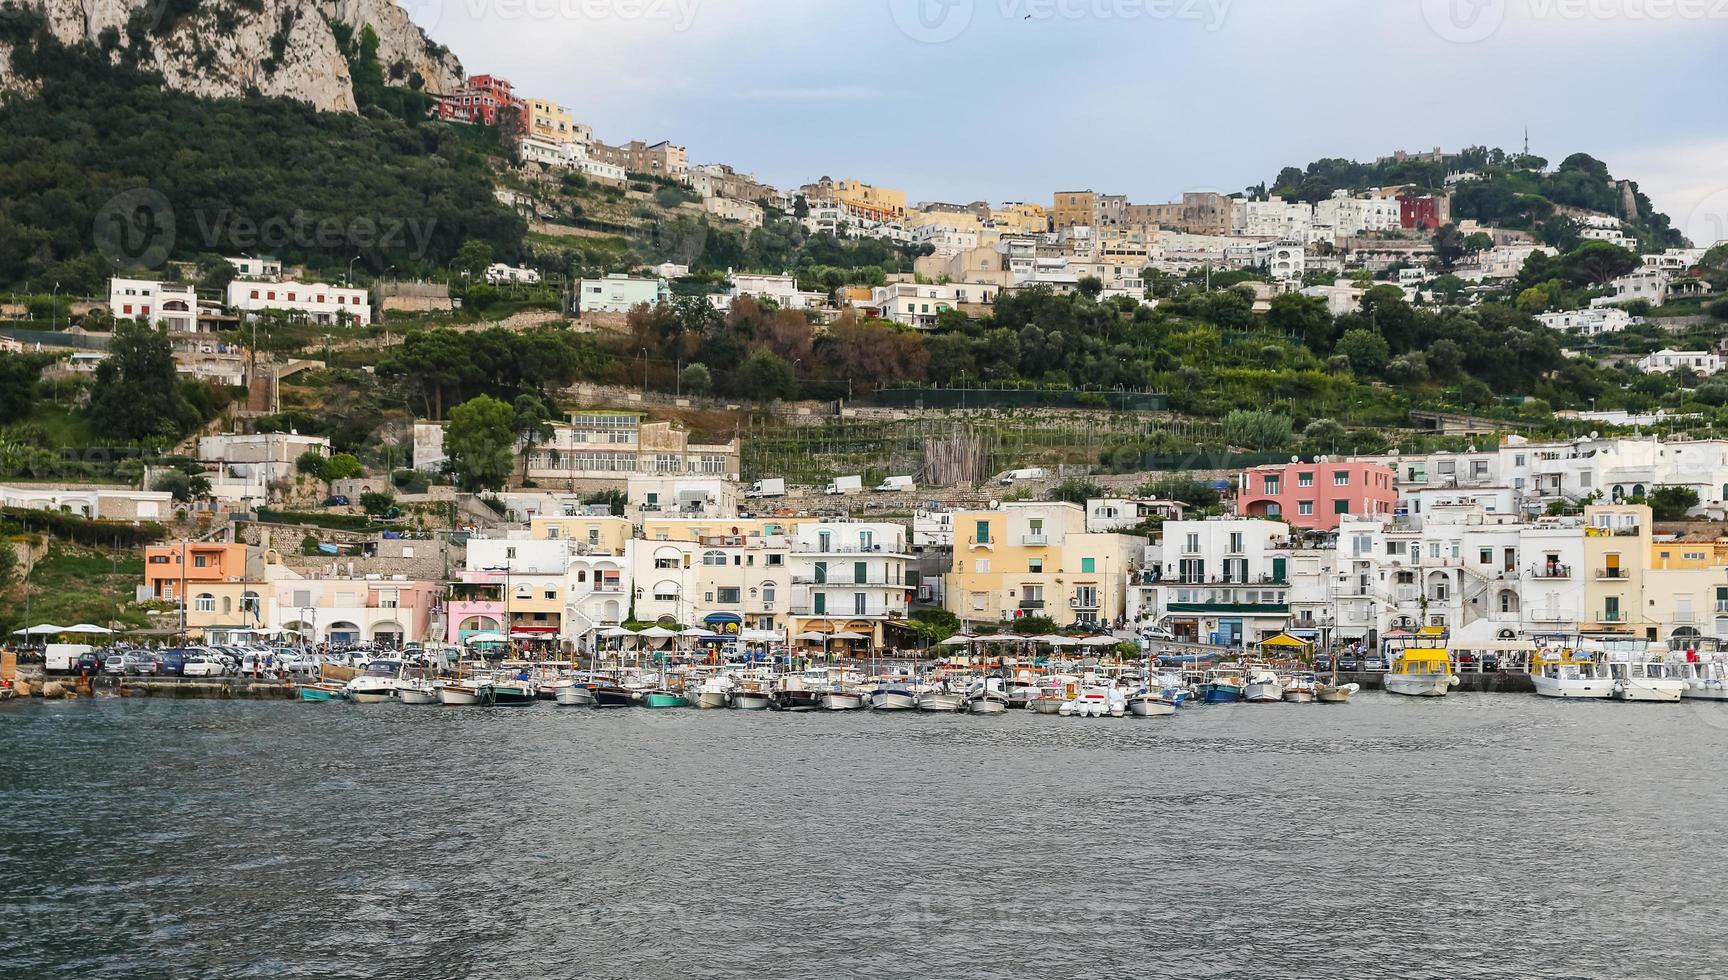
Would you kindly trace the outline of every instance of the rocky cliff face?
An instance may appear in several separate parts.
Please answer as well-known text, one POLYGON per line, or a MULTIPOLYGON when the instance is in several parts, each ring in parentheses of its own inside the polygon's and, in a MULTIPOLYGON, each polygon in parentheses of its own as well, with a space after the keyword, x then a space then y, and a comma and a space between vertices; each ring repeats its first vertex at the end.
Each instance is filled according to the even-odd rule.
MULTIPOLYGON (((326 111, 355 111, 352 78, 331 23, 350 25, 356 34, 368 25, 379 38, 378 60, 391 84, 405 84, 416 73, 430 92, 455 91, 464 75, 455 55, 432 43, 393 0, 41 0, 37 6, 49 29, 63 44, 102 43, 105 32, 122 50, 140 42, 150 49, 139 61, 158 70, 170 88, 206 97, 239 96, 253 88, 262 94, 296 99, 326 111)), ((10 67, 10 51, 0 41, 0 90, 31 92, 29 80, 16 77, 10 67)))

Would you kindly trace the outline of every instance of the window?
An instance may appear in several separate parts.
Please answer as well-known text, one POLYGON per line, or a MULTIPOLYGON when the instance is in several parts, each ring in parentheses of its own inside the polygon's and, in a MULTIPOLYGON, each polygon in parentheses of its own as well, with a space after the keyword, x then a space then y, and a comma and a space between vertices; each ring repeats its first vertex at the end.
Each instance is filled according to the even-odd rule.
POLYGON ((1281 491, 1281 481, 1279 477, 1275 476, 1267 476, 1263 478, 1263 492, 1267 495, 1278 495, 1281 491))
POLYGON ((548 589, 543 591, 543 599, 546 601, 557 601, 557 591, 552 589, 548 589))
POLYGON ((975 572, 979 574, 986 574, 990 572, 991 568, 991 563, 989 559, 981 559, 975 562, 975 572))
POLYGON ((1311 472, 1303 472, 1298 475, 1298 486, 1306 488, 1314 486, 1314 474, 1311 472))
POLYGON ((1492 548, 1481 548, 1479 551, 1479 563, 1484 564, 1492 564, 1493 558, 1492 548))
POLYGON ((1231 532, 1229 536, 1229 552, 1233 554, 1241 554, 1244 550, 1244 535, 1240 532, 1231 532))
POLYGON ((1198 533, 1186 533, 1185 538, 1184 553, 1191 554, 1198 554, 1200 551, 1200 537, 1198 533))
POLYGON ((194 556, 194 567, 201 568, 207 567, 208 563, 208 556, 201 554, 194 556))
POLYGON ((712 567, 724 566, 728 564, 726 556, 723 552, 717 551, 708 551, 703 554, 702 565, 712 567))
POLYGON ((975 531, 975 542, 982 544, 988 544, 990 541, 990 525, 988 521, 977 521, 975 531))
POLYGON ((718 589, 718 597, 717 601, 722 604, 738 604, 740 601, 740 589, 736 587, 722 587, 718 589))
POLYGON ((207 593, 198 595, 195 600, 195 611, 202 613, 213 613, 215 610, 215 599, 213 595, 207 593))
POLYGON ((1044 570, 1044 560, 1041 558, 1033 558, 1028 560, 1028 572, 1032 574, 1041 574, 1044 570))
POLYGON ((1298 504, 1298 512, 1299 516, 1313 516, 1315 505, 1313 501, 1300 501, 1298 504))
POLYGON ((1334 486, 1345 487, 1349 486, 1351 482, 1350 475, 1347 471, 1341 471, 1334 474, 1334 486))
POLYGON ((508 560, 514 560, 517 556, 517 549, 513 547, 505 549, 505 558, 508 560))
POLYGON ((769 567, 780 567, 784 565, 784 555, 779 553, 771 553, 766 556, 766 565, 769 567))
POLYGON ((1081 559, 1081 570, 1082 574, 1094 574, 1096 571, 1096 558, 1087 557, 1081 559))
POLYGON ((1346 500, 1334 501, 1334 515, 1348 515, 1350 511, 1350 502, 1346 500))

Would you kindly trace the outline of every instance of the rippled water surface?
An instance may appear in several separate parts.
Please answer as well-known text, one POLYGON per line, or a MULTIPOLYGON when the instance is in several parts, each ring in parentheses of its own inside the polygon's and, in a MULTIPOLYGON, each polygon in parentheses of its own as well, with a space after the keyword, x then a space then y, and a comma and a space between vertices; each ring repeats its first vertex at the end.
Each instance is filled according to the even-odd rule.
POLYGON ((1364 695, 1352 706, 1198 706, 1171 720, 1077 720, 1015 712, 1001 718, 626 711, 113 701, 0 705, 0 975, 282 977, 1724 977, 1728 706, 1558 703, 1525 696, 1459 695, 1433 703, 1364 695))

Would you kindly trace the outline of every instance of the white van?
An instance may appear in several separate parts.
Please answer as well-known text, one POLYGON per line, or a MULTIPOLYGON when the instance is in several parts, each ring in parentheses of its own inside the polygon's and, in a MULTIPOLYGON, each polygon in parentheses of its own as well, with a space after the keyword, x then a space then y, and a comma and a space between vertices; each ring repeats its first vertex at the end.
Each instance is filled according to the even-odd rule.
POLYGON ((72 673, 80 656, 95 650, 93 646, 81 644, 48 644, 45 648, 45 671, 49 673, 72 673))

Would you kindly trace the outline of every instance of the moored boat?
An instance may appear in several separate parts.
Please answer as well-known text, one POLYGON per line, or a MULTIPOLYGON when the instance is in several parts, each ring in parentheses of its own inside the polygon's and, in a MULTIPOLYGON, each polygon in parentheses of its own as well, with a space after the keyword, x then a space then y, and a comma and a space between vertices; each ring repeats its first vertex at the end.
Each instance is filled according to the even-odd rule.
POLYGON ((1263 704, 1281 702, 1283 698, 1283 685, 1275 672, 1268 668, 1256 668, 1249 676, 1243 687, 1243 699, 1249 703, 1263 704))
POLYGON ((1556 653, 1541 651, 1534 656, 1531 666, 1531 679, 1537 695, 1556 699, 1606 699, 1612 697, 1614 682, 1604 667, 1592 658, 1576 657, 1570 650, 1556 653))
POLYGON ((1313 673, 1299 672, 1290 677, 1283 687, 1283 700, 1289 703, 1312 703, 1316 697, 1318 682, 1313 673))
POLYGON ((962 694, 946 690, 938 689, 920 694, 917 699, 917 708, 920 712, 943 713, 958 713, 965 707, 965 698, 962 694))
POLYGON ((439 703, 438 691, 429 680, 417 678, 400 678, 394 692, 395 697, 401 704, 416 706, 434 705, 439 703))
POLYGON ((1177 702, 1161 692, 1141 691, 1128 697, 1126 703, 1128 714, 1134 717, 1167 717, 1176 714, 1178 706, 1177 702))
POLYGON ((670 689, 658 689, 649 691, 644 694, 642 703, 644 707, 653 709, 686 708, 691 706, 691 701, 681 693, 670 689))
POLYGON ((564 707, 593 707, 596 703, 593 688, 583 684, 572 684, 560 687, 555 691, 554 700, 557 705, 564 707))
POLYGON ((1340 685, 1334 682, 1317 682, 1315 686, 1315 700, 1320 703, 1328 703, 1333 704, 1348 703, 1351 697, 1360 691, 1360 685, 1354 683, 1340 685))
POLYGON ((1689 684, 1665 663, 1650 661, 1627 662, 1612 662, 1607 665, 1613 682, 1612 699, 1621 701, 1679 703, 1689 684))
POLYGON ((1687 699, 1728 701, 1728 665, 1716 660, 1688 662, 1679 666, 1679 674, 1686 682, 1686 688, 1682 696, 1687 699))
POLYGON ((480 704, 485 700, 486 685, 477 681, 452 680, 444 682, 436 687, 440 703, 444 706, 472 706, 480 704))
POLYGON ((398 684, 398 679, 402 669, 402 662, 395 660, 374 660, 369 663, 361 674, 348 681, 345 686, 346 698, 354 703, 369 704, 383 703, 392 700, 398 684))
POLYGON ((536 699, 535 686, 530 681, 513 679, 496 681, 487 686, 484 698, 487 702, 496 706, 520 706, 533 704, 536 699))
POLYGON ((862 693, 836 690, 827 692, 822 695, 820 706, 825 710, 832 711, 862 710, 868 703, 862 693))
POLYGON ((300 700, 304 702, 322 703, 345 700, 346 696, 345 686, 339 683, 317 683, 297 685, 300 700))
POLYGON ((1199 702, 1207 704, 1234 703, 1242 699, 1245 683, 1240 672, 1233 670, 1215 669, 1207 672, 1203 681, 1196 686, 1196 695, 1199 702))
POLYGON ((880 687, 871 697, 871 704, 874 711, 901 711, 916 710, 918 706, 918 697, 911 689, 901 686, 880 687))
POLYGON ((1410 697, 1443 697, 1462 682, 1454 672, 1446 647, 1448 632, 1442 628, 1425 627, 1416 633, 1387 638, 1387 654, 1392 654, 1390 670, 1384 679, 1387 692, 1410 697))

